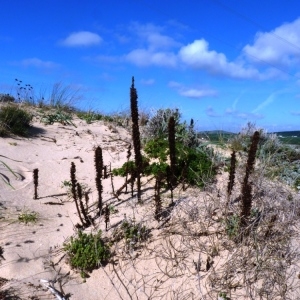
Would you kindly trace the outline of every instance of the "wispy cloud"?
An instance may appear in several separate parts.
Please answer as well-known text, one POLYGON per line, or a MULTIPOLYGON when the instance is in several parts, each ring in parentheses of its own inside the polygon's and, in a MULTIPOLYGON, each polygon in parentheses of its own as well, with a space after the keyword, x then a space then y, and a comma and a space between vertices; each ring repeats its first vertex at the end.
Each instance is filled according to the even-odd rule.
POLYGON ((64 46, 71 47, 80 47, 84 46, 85 47, 97 45, 101 43, 102 39, 98 34, 87 31, 78 31, 80 32, 75 32, 71 34, 60 43, 64 46))
POLYGON ((45 61, 38 58, 27 58, 29 59, 24 59, 18 63, 16 64, 19 64, 25 67, 34 67, 38 68, 51 69, 55 68, 59 66, 60 65, 51 61, 45 61))
POLYGON ((291 111, 291 114, 296 116, 300 116, 300 111, 291 111))
POLYGON ((145 48, 151 51, 164 50, 170 49, 172 48, 181 46, 181 44, 172 37, 168 35, 163 33, 164 29, 163 27, 154 25, 153 23, 142 24, 135 22, 133 23, 132 23, 130 27, 130 31, 134 33, 139 39, 140 43, 145 43, 145 48))
POLYGON ((215 96, 217 95, 217 91, 212 89, 206 88, 200 88, 188 87, 180 83, 174 81, 170 81, 168 84, 168 86, 176 90, 177 90, 178 94, 185 97, 190 98, 199 99, 205 97, 210 97, 215 96))
POLYGON ((96 57, 92 58, 87 58, 87 60, 92 60, 97 62, 106 63, 117 63, 121 61, 121 58, 117 56, 109 55, 97 55, 96 57))
POLYGON ((178 63, 177 64, 178 59, 177 54, 172 50, 180 47, 182 44, 178 42, 170 36, 163 33, 164 29, 162 26, 157 26, 151 23, 141 24, 137 22, 133 22, 129 28, 129 31, 136 37, 133 39, 131 39, 136 41, 137 47, 124 56, 125 60, 137 66, 142 67, 150 66, 173 67, 171 68, 177 67, 178 63))
POLYGON ((268 106, 275 100, 277 93, 272 93, 267 99, 262 102, 253 110, 252 111, 253 114, 255 114, 262 110, 263 109, 268 106))
POLYGON ((141 79, 141 84, 145 85, 149 85, 147 86, 152 85, 156 82, 155 81, 154 79, 141 79))
POLYGON ((137 49, 132 51, 125 56, 125 60, 134 64, 140 67, 145 67, 153 65, 156 66, 172 67, 176 67, 177 63, 177 58, 175 54, 170 52, 159 52, 146 49, 137 49))

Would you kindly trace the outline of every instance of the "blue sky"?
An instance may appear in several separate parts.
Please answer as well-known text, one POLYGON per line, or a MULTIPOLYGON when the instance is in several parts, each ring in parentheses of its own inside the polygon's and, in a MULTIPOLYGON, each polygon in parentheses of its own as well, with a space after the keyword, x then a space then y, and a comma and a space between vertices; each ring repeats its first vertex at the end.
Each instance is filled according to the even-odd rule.
POLYGON ((140 108, 146 110, 161 108, 179 108, 185 119, 195 118, 198 130, 222 130, 238 131, 249 121, 270 131, 300 130, 300 0, 172 0, 111 0, 107 1, 101 0, 72 1, 68 0, 11 0, 1 2, 0 21, 0 92, 14 93, 16 87, 15 78, 33 86, 36 94, 52 87, 57 81, 81 90, 84 97, 78 105, 85 109, 94 109, 104 112, 118 112, 129 108, 129 91, 132 75, 138 92, 140 108))

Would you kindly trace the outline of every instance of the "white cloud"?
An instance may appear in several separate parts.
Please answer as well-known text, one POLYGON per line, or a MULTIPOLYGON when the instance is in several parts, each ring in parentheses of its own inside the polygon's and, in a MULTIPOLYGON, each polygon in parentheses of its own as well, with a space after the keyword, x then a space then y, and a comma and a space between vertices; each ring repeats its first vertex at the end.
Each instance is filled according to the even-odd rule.
POLYGON ((154 65, 154 66, 173 67, 177 66, 177 55, 169 49, 176 47, 180 47, 180 43, 176 42, 174 39, 167 35, 161 33, 164 28, 156 26, 151 23, 149 23, 142 25, 136 22, 131 24, 130 30, 137 38, 134 39, 139 47, 131 51, 125 56, 125 60, 126 60, 138 66, 142 67, 154 65))
POLYGON ((262 79, 259 73, 256 69, 250 68, 246 68, 242 65, 238 63, 232 62, 228 62, 227 58, 223 53, 219 53, 213 50, 209 50, 209 46, 208 42, 203 39, 195 40, 194 42, 182 47, 179 52, 179 56, 182 62, 189 67, 196 69, 201 69, 205 70, 209 73, 215 75, 219 75, 226 76, 234 78, 253 79, 262 79))
POLYGON ((38 58, 29 58, 21 61, 20 64, 25 67, 30 67, 30 66, 38 68, 50 69, 58 67, 59 65, 51 61, 44 61, 38 58))
POLYGON ((146 48, 152 51, 162 49, 168 49, 181 46, 181 44, 173 39, 173 38, 167 35, 162 33, 165 29, 162 27, 156 26, 151 23, 148 23, 144 25, 140 24, 136 22, 131 24, 130 30, 134 32, 139 38, 142 42, 146 43, 146 48))
POLYGON ((170 67, 175 67, 177 64, 177 58, 175 54, 166 52, 154 52, 150 50, 142 49, 137 49, 130 52, 130 53, 125 56, 125 61, 126 60, 138 66, 143 67, 149 66, 152 65, 170 67))
POLYGON ((155 82, 155 80, 153 79, 142 79, 141 82, 143 85, 153 85, 155 82))
POLYGON ((100 55, 96 56, 93 60, 98 61, 96 62, 111 63, 117 63, 121 60, 120 59, 118 56, 106 55, 100 55))
POLYGON ((217 95, 217 91, 213 90, 214 89, 202 88, 193 88, 187 87, 180 83, 174 81, 170 81, 168 84, 168 86, 177 90, 178 94, 185 97, 189 98, 193 98, 198 99, 205 97, 215 96, 217 95))
POLYGON ((300 111, 292 111, 291 114, 296 116, 300 116, 300 111))
POLYGON ((190 88, 192 89, 184 89, 180 91, 179 92, 180 95, 190 98, 201 98, 209 96, 215 96, 217 94, 216 91, 212 90, 198 89, 190 88))
POLYGON ((91 46, 99 44, 102 42, 102 38, 97 34, 87 31, 78 31, 80 32, 75 32, 70 34, 67 38, 62 41, 62 45, 70 47, 91 46))
POLYGON ((284 24, 280 26, 269 32, 261 32, 257 33, 252 45, 246 45, 243 50, 248 59, 258 63, 265 62, 279 66, 287 66, 293 63, 299 63, 300 57, 300 17, 293 22, 284 24), (257 62, 257 59, 262 60, 257 62))

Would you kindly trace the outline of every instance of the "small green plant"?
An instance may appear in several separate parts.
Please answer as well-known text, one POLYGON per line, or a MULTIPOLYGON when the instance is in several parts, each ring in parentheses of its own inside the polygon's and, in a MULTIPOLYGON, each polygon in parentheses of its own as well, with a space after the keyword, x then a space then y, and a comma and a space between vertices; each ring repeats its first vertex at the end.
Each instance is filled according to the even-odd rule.
POLYGON ((0 111, 0 136, 6 136, 10 134, 13 134, 21 136, 27 136, 28 134, 28 129, 30 128, 30 124, 32 120, 32 115, 17 106, 9 105, 2 107, 0 111))
POLYGON ((229 299, 231 298, 227 297, 227 293, 225 292, 220 292, 219 295, 218 300, 231 300, 229 299))
POLYGON ((240 216, 235 214, 228 216, 225 221, 225 229, 226 233, 230 239, 233 239, 237 237, 239 233, 240 225, 240 216))
POLYGON ((90 111, 86 112, 78 112, 77 114, 78 118, 85 120, 87 124, 91 124, 94 121, 106 120, 107 118, 107 117, 99 113, 93 112, 94 111, 90 111))
POLYGON ((27 211, 20 213, 18 217, 19 222, 27 224, 30 223, 36 223, 38 219, 38 213, 36 212, 25 212, 27 211))
POLYGON ((109 246, 105 244, 101 237, 102 232, 99 229, 98 233, 94 234, 90 233, 91 234, 83 233, 82 231, 78 231, 78 237, 71 237, 69 242, 63 244, 63 248, 67 253, 71 267, 81 272, 82 277, 86 277, 85 273, 90 272, 94 269, 98 267, 99 265, 107 263, 110 256, 110 251, 109 246))
POLYGON ((108 206, 108 207, 110 211, 110 214, 115 214, 119 212, 119 211, 115 206, 111 205, 108 206))
POLYGON ((64 180, 63 182, 62 180, 61 187, 64 188, 68 188, 72 187, 72 184, 70 180, 64 180))
POLYGON ((125 219, 122 223, 121 228, 123 235, 124 238, 128 247, 134 248, 139 242, 145 241, 148 238, 149 232, 146 227, 140 223, 135 223, 135 221, 133 220, 129 220, 125 219))
POLYGON ((54 113, 52 113, 44 114, 41 118, 41 122, 47 125, 51 125, 55 123, 56 122, 60 123, 63 125, 73 125, 75 128, 76 126, 72 121, 72 115, 59 109, 54 113))

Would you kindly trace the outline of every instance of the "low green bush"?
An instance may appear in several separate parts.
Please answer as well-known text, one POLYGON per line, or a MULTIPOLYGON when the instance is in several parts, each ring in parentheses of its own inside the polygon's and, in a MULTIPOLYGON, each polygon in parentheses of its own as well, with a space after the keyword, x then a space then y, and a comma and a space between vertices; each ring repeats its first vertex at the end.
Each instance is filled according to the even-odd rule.
POLYGON ((0 136, 5 136, 11 134, 13 134, 21 136, 27 136, 28 134, 28 129, 30 128, 30 124, 33 116, 31 114, 17 106, 9 105, 1 108, 0 113, 0 136))
POLYGON ((108 260, 110 256, 110 251, 109 246, 105 244, 101 237, 101 230, 99 230, 97 234, 89 234, 79 231, 77 237, 71 237, 69 243, 64 243, 63 248, 67 253, 71 267, 76 269, 80 271, 83 277, 86 272, 90 272, 101 264, 105 264, 108 260))
POLYGON ((9 94, 0 94, 0 102, 3 102, 1 103, 6 102, 6 103, 9 102, 15 102, 15 98, 9 94))
POLYGON ((63 125, 73 125, 75 128, 76 126, 72 121, 72 115, 69 113, 58 109, 56 112, 52 113, 44 114, 41 118, 41 122, 47 125, 51 125, 56 122, 60 123, 63 125))

